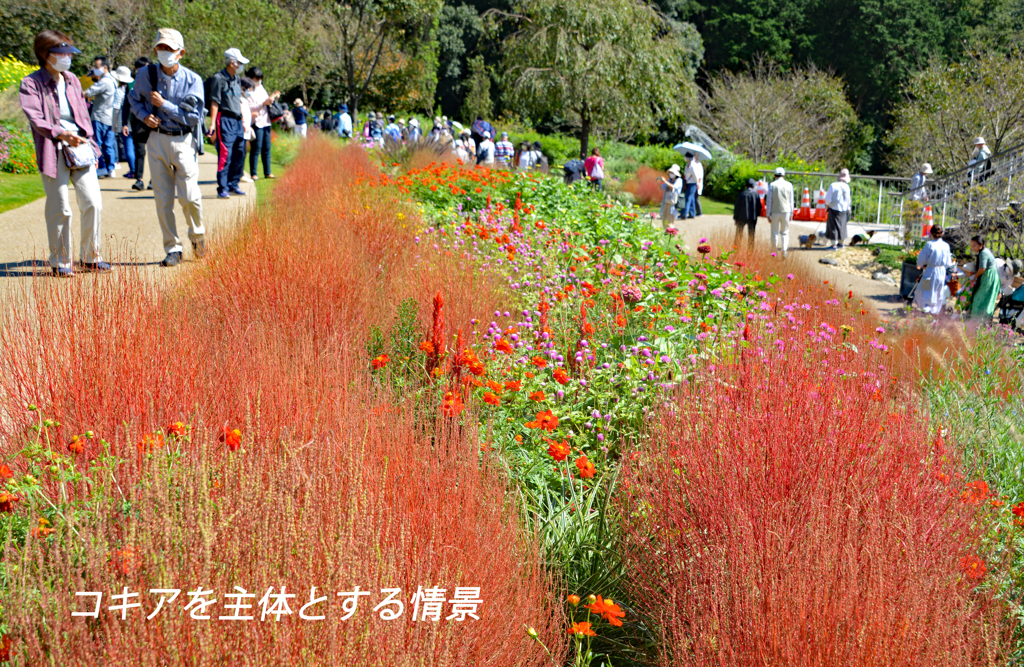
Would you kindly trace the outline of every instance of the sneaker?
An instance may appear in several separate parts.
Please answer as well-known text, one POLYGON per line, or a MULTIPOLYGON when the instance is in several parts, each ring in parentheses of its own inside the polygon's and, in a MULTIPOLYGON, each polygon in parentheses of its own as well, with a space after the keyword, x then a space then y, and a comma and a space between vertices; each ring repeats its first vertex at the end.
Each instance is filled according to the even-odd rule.
POLYGON ((229 190, 230 195, 241 196, 247 196, 246 193, 238 189, 233 189, 235 190, 229 190))
POLYGON ((52 272, 54 276, 65 278, 69 278, 74 276, 73 270, 71 268, 57 267, 53 267, 52 272))
POLYGON ((180 251, 168 253, 164 260, 161 263, 162 266, 167 267, 172 267, 177 265, 181 263, 182 254, 180 251))
POLYGON ((130 171, 124 175, 124 178, 132 179, 136 178, 134 172, 130 171))
POLYGON ((217 194, 218 199, 219 198, 230 198, 230 195, 226 192, 222 192, 217 194))
POLYGON ((192 245, 194 253, 196 259, 200 259, 204 258, 206 253, 204 239, 202 238, 198 238, 192 241, 192 245))
POLYGON ((240 182, 245 183, 252 183, 253 179, 247 175, 243 175, 240 179, 240 182))
POLYGON ((842 250, 844 247, 844 245, 840 243, 840 244, 837 245, 837 249, 840 250, 842 250))
POLYGON ((150 181, 146 189, 149 190, 153 190, 152 182, 150 181))
POLYGON ((81 262, 80 265, 84 270, 100 272, 108 272, 113 269, 109 263, 102 261, 96 262, 81 262))
POLYGON ((136 180, 136 182, 131 186, 133 190, 142 191, 146 189, 145 184, 140 180, 136 180))

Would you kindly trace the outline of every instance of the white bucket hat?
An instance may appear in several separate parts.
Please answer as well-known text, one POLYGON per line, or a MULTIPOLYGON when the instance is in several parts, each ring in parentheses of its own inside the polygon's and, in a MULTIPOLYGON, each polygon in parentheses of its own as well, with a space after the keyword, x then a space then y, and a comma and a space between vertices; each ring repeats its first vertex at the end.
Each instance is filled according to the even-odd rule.
POLYGON ((930 175, 934 173, 932 167, 930 163, 924 162, 921 167, 921 173, 926 175, 930 175))
POLYGON ((851 180, 850 173, 846 167, 840 170, 839 180, 848 184, 851 180))
POLYGON ((134 80, 128 67, 123 65, 116 68, 111 74, 113 78, 122 83, 127 84, 132 83, 134 80))
POLYGON ((669 174, 673 174, 677 176, 681 176, 680 167, 678 164, 672 164, 668 171, 669 174))
POLYGON ((973 144, 976 145, 980 145, 987 144, 985 140, 981 135, 974 140, 973 144))

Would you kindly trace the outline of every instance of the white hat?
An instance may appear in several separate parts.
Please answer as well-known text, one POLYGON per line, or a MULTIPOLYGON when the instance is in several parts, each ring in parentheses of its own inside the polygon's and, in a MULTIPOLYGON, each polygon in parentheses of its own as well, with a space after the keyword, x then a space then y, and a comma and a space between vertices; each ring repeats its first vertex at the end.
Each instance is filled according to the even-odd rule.
POLYGON ((486 131, 485 131, 482 136, 487 139, 490 139, 491 137, 491 136, 490 132, 486 131))
POLYGON ((303 107, 304 103, 302 99, 296 99, 293 104, 294 106, 299 107, 303 107))
POLYGON ((924 162, 921 167, 921 173, 926 175, 930 175, 934 173, 932 167, 930 163, 924 162))
POLYGON ((846 167, 840 170, 839 180, 846 183, 849 183, 851 179, 849 170, 846 167))
POLYGON ((412 126, 417 127, 421 126, 419 120, 415 118, 411 118, 409 121, 409 125, 412 126))
POLYGON ((974 140, 973 145, 981 145, 986 144, 986 142, 984 138, 980 136, 974 140))
POLYGON ((244 65, 251 62, 243 56, 238 48, 233 47, 228 49, 224 52, 224 56, 226 60, 232 61, 236 61, 244 65))
POLYGON ((777 176, 785 176, 786 172, 784 168, 782 167, 777 167, 773 173, 777 176))
POLYGON ((112 77, 122 83, 128 84, 134 81, 133 77, 131 76, 131 72, 127 66, 121 65, 114 70, 111 74, 112 77))
POLYGON ((156 39, 153 47, 163 44, 175 50, 180 50, 184 48, 183 39, 181 33, 174 29, 166 28, 162 28, 157 31, 156 39))
POLYGON ((672 164, 668 171, 669 174, 673 174, 677 176, 681 175, 680 174, 680 166, 677 164, 672 164))

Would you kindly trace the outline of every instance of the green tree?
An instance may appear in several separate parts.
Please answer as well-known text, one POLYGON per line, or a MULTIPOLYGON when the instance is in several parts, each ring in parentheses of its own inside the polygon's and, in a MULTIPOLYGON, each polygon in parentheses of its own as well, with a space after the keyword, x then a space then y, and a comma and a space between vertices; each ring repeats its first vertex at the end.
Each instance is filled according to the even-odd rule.
POLYGON ((965 166, 970 157, 974 136, 983 135, 994 153, 1024 141, 1024 79, 1020 76, 1024 68, 1024 51, 1017 49, 1007 55, 995 50, 972 52, 964 62, 950 66, 937 62, 914 76, 906 90, 905 99, 896 110, 894 126, 887 138, 891 148, 890 165, 898 173, 912 173, 925 161, 930 161, 937 172, 950 172, 965 166))
POLYGON ((479 116, 485 118, 490 117, 493 107, 490 94, 491 84, 491 77, 483 56, 475 56, 468 61, 469 75, 466 95, 461 109, 462 117, 469 122, 479 116))
POLYGON ((679 118, 694 93, 693 77, 702 52, 699 37, 690 25, 670 22, 652 6, 640 0, 607 0, 598 4, 582 0, 521 0, 512 19, 517 29, 506 41, 504 55, 505 80, 511 105, 532 118, 562 117, 579 129, 581 154, 587 154, 592 131, 611 130, 621 137, 654 130, 658 120, 679 118))
POLYGON ((438 47, 438 76, 437 101, 447 115, 453 116, 459 111, 465 91, 465 74, 468 70, 467 60, 475 51, 482 34, 481 20, 475 9, 468 5, 462 4, 458 6, 447 5, 442 8, 437 35, 438 47))

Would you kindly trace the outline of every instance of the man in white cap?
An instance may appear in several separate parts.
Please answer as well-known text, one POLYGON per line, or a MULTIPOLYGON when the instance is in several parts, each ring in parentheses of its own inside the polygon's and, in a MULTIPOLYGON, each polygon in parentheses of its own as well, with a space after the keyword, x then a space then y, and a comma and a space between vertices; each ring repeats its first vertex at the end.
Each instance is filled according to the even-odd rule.
POLYGON ((831 184, 825 196, 825 203, 827 208, 826 237, 830 243, 829 250, 844 247, 844 242, 848 235, 847 230, 847 225, 852 208, 851 192, 848 185, 851 179, 848 169, 844 168, 840 172, 839 179, 831 184))
POLYGON ((908 191, 908 196, 910 200, 917 201, 928 201, 928 194, 925 185, 927 181, 927 177, 933 174, 933 170, 931 164, 926 162, 921 165, 920 171, 912 177, 908 191))
POLYGON ((770 184, 766 198, 766 211, 770 223, 773 248, 782 250, 783 257, 787 257, 789 234, 789 224, 794 208, 794 193, 792 184, 785 179, 785 169, 779 166, 775 171, 774 181, 770 184))
POLYGON ((972 169, 970 172, 971 182, 974 183, 976 176, 979 181, 983 180, 988 166, 986 162, 991 155, 991 151, 983 137, 979 136, 974 141, 974 146, 968 166, 972 166, 976 164, 981 164, 980 169, 972 169))
POLYGON ((182 257, 182 246, 177 234, 174 211, 174 197, 177 192, 189 230, 188 235, 197 259, 205 255, 202 201, 199 183, 197 135, 195 131, 201 124, 204 113, 204 98, 203 81, 196 73, 179 64, 184 51, 182 35, 176 30, 163 28, 157 31, 155 50, 160 64, 151 64, 137 70, 135 85, 128 97, 132 112, 150 131, 146 144, 159 223, 161 227, 166 256, 161 265, 168 267, 180 264, 182 257))
POLYGON ((414 145, 418 143, 422 137, 422 133, 419 120, 415 118, 410 118, 408 122, 409 126, 408 135, 408 139, 410 144, 414 145))
POLYGON ((495 147, 495 159, 499 165, 508 167, 514 155, 515 151, 514 145, 509 139, 508 132, 503 131, 500 136, 500 141, 496 142, 495 147))
POLYGON ((219 198, 227 198, 232 195, 246 195, 238 188, 244 166, 245 152, 245 137, 241 114, 241 87, 239 75, 248 61, 237 48, 229 48, 224 52, 225 68, 215 74, 211 78, 209 107, 211 114, 210 134, 214 134, 218 153, 217 192, 219 198))
POLYGON ((477 164, 481 164, 489 166, 495 164, 495 145, 491 138, 491 132, 486 130, 482 134, 482 140, 477 148, 477 164))

